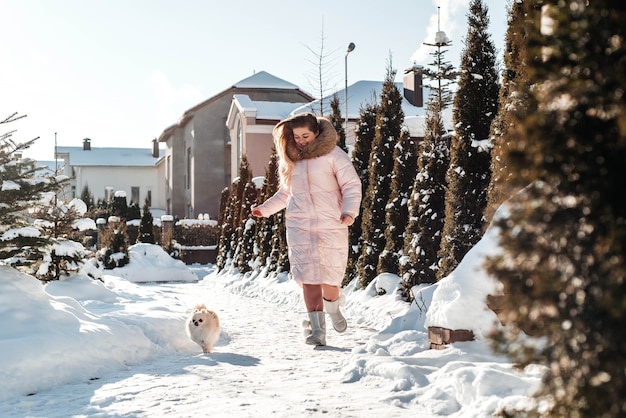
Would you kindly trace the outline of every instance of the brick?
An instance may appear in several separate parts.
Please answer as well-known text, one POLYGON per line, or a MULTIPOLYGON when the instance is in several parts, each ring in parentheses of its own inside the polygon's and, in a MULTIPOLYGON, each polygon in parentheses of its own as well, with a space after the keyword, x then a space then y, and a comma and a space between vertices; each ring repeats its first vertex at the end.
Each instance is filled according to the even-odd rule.
POLYGON ((447 328, 439 327, 428 327, 428 337, 431 348, 440 349, 445 348, 445 345, 450 344, 455 342, 470 341, 474 340, 474 335, 472 331, 463 329, 452 330, 447 328))

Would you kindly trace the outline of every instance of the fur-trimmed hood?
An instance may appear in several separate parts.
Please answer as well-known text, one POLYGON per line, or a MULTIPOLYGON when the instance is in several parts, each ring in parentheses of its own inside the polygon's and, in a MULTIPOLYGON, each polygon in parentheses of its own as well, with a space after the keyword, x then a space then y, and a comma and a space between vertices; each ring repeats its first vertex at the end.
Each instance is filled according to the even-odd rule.
POLYGON ((302 160, 316 158, 328 154, 333 151, 338 142, 339 137, 331 122, 327 119, 322 117, 318 117, 319 131, 320 131, 317 137, 302 149, 299 148, 292 136, 286 144, 286 155, 294 162, 302 160))

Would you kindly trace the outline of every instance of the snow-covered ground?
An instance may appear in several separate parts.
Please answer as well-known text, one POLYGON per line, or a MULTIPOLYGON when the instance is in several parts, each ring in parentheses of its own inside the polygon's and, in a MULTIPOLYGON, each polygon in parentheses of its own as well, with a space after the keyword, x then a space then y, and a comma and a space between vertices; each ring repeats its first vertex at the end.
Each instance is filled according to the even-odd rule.
POLYGON ((507 359, 492 354, 483 335, 496 316, 480 302, 486 292, 494 292, 494 284, 480 268, 480 260, 494 249, 489 232, 449 277, 435 285, 416 289, 416 302, 409 306, 398 297, 399 280, 395 275, 382 274, 366 289, 345 288, 349 329, 344 335, 328 330, 327 347, 305 346, 299 324, 306 314, 298 286, 285 275, 257 273, 251 275, 217 274, 212 265, 187 267, 144 245, 132 247, 131 263, 124 268, 103 272, 103 282, 81 275, 42 286, 39 281, 8 267, 0 267, 0 417, 153 417, 244 416, 421 417, 489 417, 501 407, 532 407, 531 393, 539 386, 542 368, 532 366, 522 373, 515 370, 507 359), (185 319, 195 303, 204 303, 219 314, 222 324, 222 333, 213 353, 206 354, 185 335, 185 319), (477 341, 453 344, 446 350, 429 350, 425 324, 454 325, 454 321, 466 321, 477 335, 477 341), (156 283, 135 283, 146 281, 146 265, 157 263, 159 270, 152 270, 156 283), (193 271, 198 281, 190 281, 188 272, 193 271), (168 278, 179 278, 174 282, 162 282, 168 278))

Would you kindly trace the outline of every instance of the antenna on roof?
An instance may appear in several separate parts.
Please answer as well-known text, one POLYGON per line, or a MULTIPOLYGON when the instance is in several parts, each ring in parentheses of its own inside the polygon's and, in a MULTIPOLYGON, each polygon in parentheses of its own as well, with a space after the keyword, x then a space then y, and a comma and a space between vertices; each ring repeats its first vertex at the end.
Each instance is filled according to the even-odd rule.
POLYGON ((438 31, 440 31, 440 6, 436 7, 438 8, 438 31))

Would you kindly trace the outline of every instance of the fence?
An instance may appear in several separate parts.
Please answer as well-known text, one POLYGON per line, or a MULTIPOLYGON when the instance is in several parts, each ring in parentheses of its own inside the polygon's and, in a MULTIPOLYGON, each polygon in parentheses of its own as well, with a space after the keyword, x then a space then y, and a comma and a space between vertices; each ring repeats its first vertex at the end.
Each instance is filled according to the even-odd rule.
MULTIPOLYGON (((162 247, 171 255, 182 260, 186 264, 208 264, 215 263, 217 256, 217 247, 220 232, 216 221, 198 220, 181 220, 175 221, 171 215, 163 215, 159 222, 154 222, 153 231, 156 243, 162 247)), ((97 231, 96 248, 101 249, 101 240, 107 228, 107 220, 103 218, 96 219, 97 231)), ((130 220, 127 224, 127 234, 131 243, 136 242, 139 231, 139 224, 130 220)), ((110 217, 109 222, 114 221, 110 217)))

